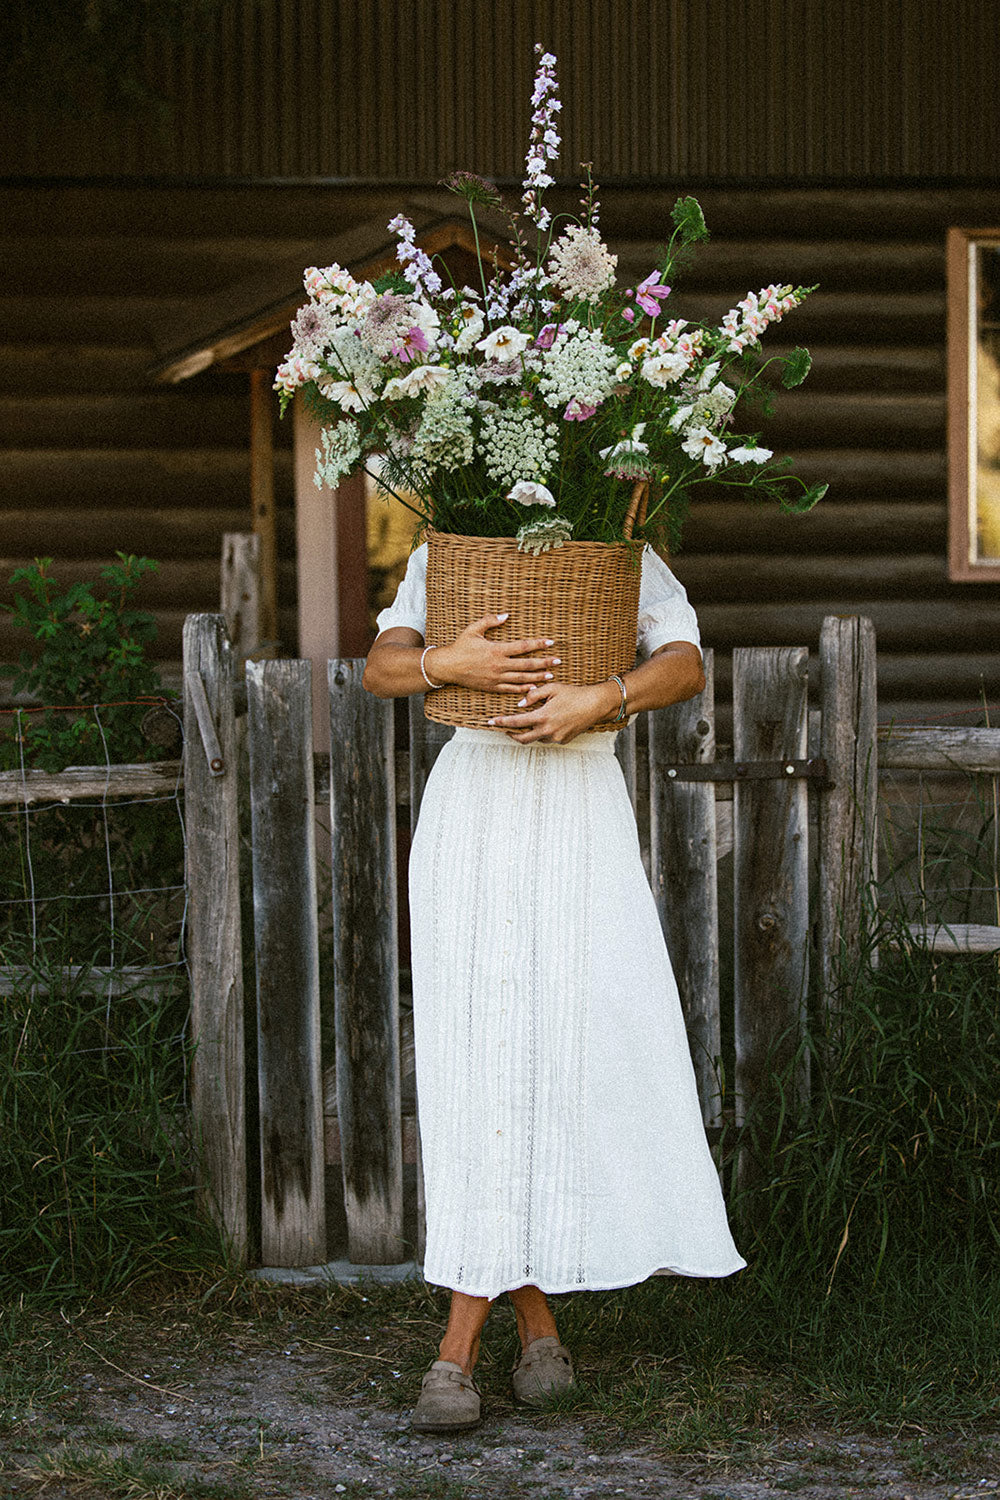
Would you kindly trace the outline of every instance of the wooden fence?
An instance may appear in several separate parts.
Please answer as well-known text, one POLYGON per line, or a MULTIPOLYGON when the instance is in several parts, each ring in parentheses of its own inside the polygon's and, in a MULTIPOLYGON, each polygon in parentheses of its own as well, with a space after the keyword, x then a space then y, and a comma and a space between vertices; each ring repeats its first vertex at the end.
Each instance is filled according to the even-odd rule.
MULTIPOLYGON (((328 689, 332 755, 314 755, 310 663, 278 659, 247 663, 244 686, 221 615, 189 615, 184 634, 185 761, 154 766, 71 768, 58 776, 11 772, 0 776, 0 805, 118 794, 157 793, 183 782, 187 836, 188 954, 194 1039, 192 1099, 203 1164, 202 1194, 238 1254, 249 1244, 243 957, 240 905, 240 806, 248 800, 251 832, 259 1119, 262 1260, 269 1266, 319 1265, 327 1260, 325 1165, 340 1157, 351 1262, 364 1265, 401 1263, 407 1256, 403 1230, 403 1165, 417 1154, 415 1120, 402 1114, 396 837, 399 814, 414 827, 429 770, 451 731, 423 718, 421 698, 411 699, 406 744, 394 743, 395 705, 365 693, 358 659, 329 662, 328 689), (331 859, 336 1118, 321 1062, 316 829, 325 825, 331 859)), ((640 765, 634 724, 615 744, 639 822, 652 889, 677 974, 706 1125, 718 1125, 722 1003, 719 966, 719 859, 733 855, 733 1099, 738 1120, 745 1100, 769 1104, 775 1076, 796 1046, 808 992, 835 1008, 840 968, 861 944, 875 874, 876 768, 1000 773, 1000 730, 876 730, 874 631, 866 619, 829 617, 821 635, 818 709, 808 710, 805 647, 737 650, 734 663, 732 759, 717 757, 711 653, 706 653, 707 688, 698 699, 647 716, 648 739, 640 765)), ((940 952, 1000 948, 1000 928, 914 932, 940 952)))

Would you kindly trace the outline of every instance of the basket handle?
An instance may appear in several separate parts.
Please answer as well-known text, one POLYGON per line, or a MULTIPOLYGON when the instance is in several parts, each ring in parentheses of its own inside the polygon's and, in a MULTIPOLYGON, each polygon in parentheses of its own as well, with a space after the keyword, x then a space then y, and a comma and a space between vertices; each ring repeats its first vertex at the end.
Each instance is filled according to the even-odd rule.
POLYGON ((649 482, 645 480, 638 480, 634 485, 623 527, 625 539, 632 539, 634 526, 642 527, 646 519, 649 491, 649 482))

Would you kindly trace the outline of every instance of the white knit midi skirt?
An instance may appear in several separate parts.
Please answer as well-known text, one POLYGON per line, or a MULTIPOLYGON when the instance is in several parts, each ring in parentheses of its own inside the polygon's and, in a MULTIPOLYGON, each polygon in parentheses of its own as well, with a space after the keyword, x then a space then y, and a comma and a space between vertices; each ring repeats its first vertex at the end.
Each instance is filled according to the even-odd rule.
POLYGON ((426 1197, 427 1238, 424 1273, 428 1282, 488 1298, 529 1283, 551 1293, 632 1285, 658 1272, 717 1278, 744 1267, 729 1230, 719 1180, 705 1137, 679 998, 640 854, 635 820, 610 733, 587 733, 566 746, 521 744, 496 731, 459 728, 441 752, 426 785, 409 864, 417 1089, 426 1197))

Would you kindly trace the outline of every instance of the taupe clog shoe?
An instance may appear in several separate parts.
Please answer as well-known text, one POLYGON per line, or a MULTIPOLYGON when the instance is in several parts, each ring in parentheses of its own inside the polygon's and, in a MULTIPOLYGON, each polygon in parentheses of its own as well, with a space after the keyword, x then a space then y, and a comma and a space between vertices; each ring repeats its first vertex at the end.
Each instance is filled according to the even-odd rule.
POLYGON ((448 1434, 468 1430, 478 1425, 481 1419, 481 1406, 480 1393, 471 1376, 465 1374, 459 1364, 441 1359, 434 1361, 422 1380, 421 1395, 412 1415, 410 1425, 414 1430, 427 1433, 448 1434))
POLYGON ((574 1371, 571 1354, 556 1337, 547 1336, 532 1341, 523 1353, 513 1373, 513 1389, 518 1402, 533 1407, 543 1407, 551 1398, 574 1385, 574 1371))

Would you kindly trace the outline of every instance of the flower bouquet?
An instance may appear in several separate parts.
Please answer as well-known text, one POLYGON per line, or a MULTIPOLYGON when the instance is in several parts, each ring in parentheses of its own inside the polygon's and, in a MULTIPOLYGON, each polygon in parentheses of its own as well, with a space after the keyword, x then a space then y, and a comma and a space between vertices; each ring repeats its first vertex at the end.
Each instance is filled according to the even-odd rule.
MULTIPOLYGON (((632 556, 632 583, 622 606, 632 647, 620 646, 622 668, 634 662, 640 542, 675 549, 692 493, 699 484, 728 485, 773 498, 787 511, 808 511, 827 486, 806 487, 755 436, 735 433, 737 413, 753 401, 769 410, 774 362, 761 359, 760 336, 813 289, 774 284, 746 296, 714 327, 668 316, 672 271, 708 232, 697 200, 683 197, 673 207, 671 233, 656 267, 636 286, 616 285, 616 258, 601 239, 594 185, 587 165, 580 215, 552 217, 543 200, 559 145, 555 58, 538 47, 532 122, 521 211, 506 211, 494 186, 472 173, 457 172, 444 184, 467 202, 477 249, 478 286, 447 286, 401 214, 388 227, 398 238, 399 268, 373 282, 358 281, 339 265, 305 271, 306 302, 292 323, 294 346, 276 374, 282 409, 300 388, 322 424, 316 484, 333 486, 358 467, 418 515, 429 542, 429 598, 436 538, 443 534, 481 542, 499 539, 533 592, 556 551, 592 543, 581 565, 596 597, 602 586, 592 559, 603 548, 632 556), (505 213, 511 245, 510 267, 499 268, 481 247, 476 213, 480 207, 505 213)), ((799 385, 811 367, 807 350, 798 349, 778 362, 784 386, 799 385)), ((514 609, 506 627, 511 636, 526 635, 514 609)), ((457 590, 472 561, 449 568, 457 590)), ((486 722, 490 708, 451 722, 486 722)), ((444 625, 428 614, 427 640, 444 625)), ((447 711, 438 692, 435 718, 447 711)))

